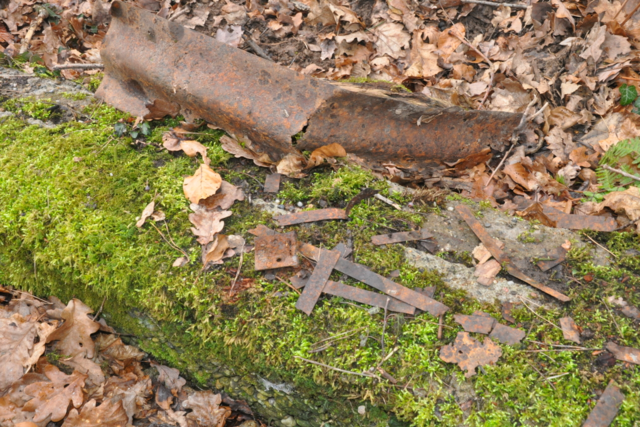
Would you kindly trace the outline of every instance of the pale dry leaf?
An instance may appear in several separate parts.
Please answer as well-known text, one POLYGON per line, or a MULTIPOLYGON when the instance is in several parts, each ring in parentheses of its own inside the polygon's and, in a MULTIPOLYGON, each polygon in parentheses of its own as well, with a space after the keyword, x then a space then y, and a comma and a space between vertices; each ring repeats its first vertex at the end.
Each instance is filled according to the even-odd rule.
POLYGON ((228 0, 227 1, 226 5, 222 7, 221 11, 221 15, 225 20, 229 24, 244 25, 248 19, 246 9, 243 5, 238 5, 228 0))
POLYGON ((557 7, 555 14, 556 18, 562 18, 567 19, 570 23, 575 32, 575 21, 573 17, 563 2, 559 0, 551 0, 551 4, 557 7))
POLYGON ((462 23, 456 23, 448 30, 443 31, 438 35, 437 44, 438 49, 440 52, 440 56, 446 61, 448 61, 451 55, 462 43, 460 39, 465 37, 466 30, 462 23), (458 37, 454 36, 449 32, 455 33, 458 37))
POLYGON ((74 298, 68 304, 61 315, 65 322, 61 326, 48 336, 47 343, 57 341, 54 345, 55 349, 59 350, 61 354, 71 357, 82 352, 87 358, 94 358, 95 347, 91 335, 100 329, 100 325, 87 316, 94 311, 79 300, 74 298))
POLYGON ((494 16, 490 23, 495 27, 499 26, 502 23, 508 21, 511 15, 511 8, 507 6, 499 5, 493 12, 494 16))
POLYGON ((608 151, 610 147, 622 140, 635 138, 640 136, 640 125, 638 119, 631 114, 614 112, 605 116, 601 120, 596 123, 591 131, 580 140, 590 145, 595 149, 599 146, 604 152, 608 151))
POLYGON ((245 199, 245 195, 243 189, 240 187, 235 186, 225 181, 222 181, 219 191, 215 194, 201 201, 199 204, 210 210, 218 208, 224 210, 228 209, 233 205, 235 201, 241 201, 245 199))
POLYGON ((375 43, 376 48, 379 55, 387 55, 396 59, 404 55, 403 50, 409 47, 411 36, 404 30, 404 26, 398 23, 388 22, 379 26, 373 30, 378 39, 375 43))
POLYGON ((185 265, 189 262, 189 258, 185 256, 183 256, 178 258, 172 263, 172 267, 177 268, 183 267, 185 265))
POLYGON ((608 59, 612 61, 616 59, 617 56, 629 54, 631 50, 631 45, 627 38, 622 36, 610 34, 608 31, 605 36, 605 40, 601 47, 607 56, 608 59))
POLYGON ((152 219, 156 222, 158 222, 166 220, 166 216, 164 212, 162 211, 153 211, 155 212, 151 215, 151 219, 152 219))
MULTIPOLYGON (((606 207, 617 213, 623 213, 632 221, 636 221, 640 220, 640 188, 632 186, 623 191, 612 192, 604 196, 604 201, 596 205, 596 210, 601 211, 606 207)), ((638 224, 638 229, 640 232, 640 224, 638 224)))
POLYGON ((145 207, 139 219, 136 224, 136 227, 141 228, 149 217, 153 214, 155 207, 155 203, 156 202, 152 201, 145 207))
POLYGON ((85 358, 84 354, 80 353, 69 359, 63 359, 61 363, 72 368, 76 371, 87 376, 90 382, 97 386, 102 385, 105 381, 105 377, 100 366, 92 360, 85 358))
POLYGON ((197 209, 196 212, 189 214, 189 220, 195 227, 191 228, 192 233, 197 237, 197 241, 202 245, 205 245, 213 241, 216 234, 222 231, 224 227, 224 222, 221 220, 232 215, 232 211, 222 210, 223 211, 215 210, 197 209))
POLYGON ((311 154, 308 161, 307 168, 311 168, 323 163, 326 159, 334 157, 343 157, 347 156, 346 150, 338 143, 331 143, 331 144, 320 147, 314 150, 311 154))
POLYGON ((215 172, 206 164, 202 164, 200 166, 193 176, 184 178, 183 189, 185 196, 193 203, 198 203, 202 200, 207 198, 213 195, 217 192, 221 185, 222 180, 219 174, 215 172))
POLYGON ((33 365, 37 363, 40 357, 44 353, 47 339, 51 333, 55 330, 57 326, 55 325, 43 322, 37 324, 38 342, 34 344, 30 358, 26 361, 25 366, 28 369, 33 365))
POLYGON ((214 240, 202 248, 202 261, 204 266, 206 266, 210 263, 219 264, 223 258, 229 257, 227 251, 229 248, 229 244, 226 235, 221 234, 217 234, 214 240))
POLYGON ((607 26, 595 24, 587 36, 586 41, 586 49, 579 56, 584 59, 592 58, 595 64, 600 58, 602 54, 601 46, 604 42, 607 34, 606 27, 607 26))
POLYGON ((301 155, 292 153, 287 155, 280 160, 276 166, 276 171, 281 174, 292 177, 300 177, 302 172, 306 165, 306 159, 301 155))
POLYGON ((545 140, 553 154, 564 161, 568 161, 570 153, 577 148, 576 144, 572 141, 572 135, 563 131, 560 127, 555 127, 546 135, 545 140))
POLYGON ((0 394, 14 383, 20 380, 24 373, 24 366, 30 364, 30 358, 34 345, 34 340, 37 334, 37 323, 32 321, 26 321, 21 315, 16 313, 7 319, 0 319, 0 394))
POLYGON ((76 408, 81 406, 84 400, 83 388, 87 376, 75 371, 72 375, 66 375, 53 365, 47 364, 44 369, 44 373, 51 382, 38 382, 28 385, 25 389, 25 393, 33 398, 24 405, 23 411, 32 412, 36 412, 32 421, 37 422, 44 421, 50 417, 52 421, 56 422, 61 420, 66 416, 70 403, 76 408))
POLYGON ((207 157, 207 148, 199 142, 194 140, 183 140, 180 144, 181 148, 188 157, 194 157, 199 153, 205 160, 207 157))
POLYGON ((231 408, 220 406, 222 400, 220 394, 215 394, 211 391, 207 391, 195 392, 188 397, 182 404, 184 408, 192 409, 191 413, 187 414, 187 419, 197 422, 199 426, 216 427, 224 427, 227 419, 231 414, 231 408))
POLYGON ((579 84, 572 83, 568 81, 564 81, 566 82, 561 83, 561 96, 563 97, 567 95, 570 95, 576 91, 580 88, 579 84))
MULTIPOLYGON (((244 33, 240 25, 230 25, 225 29, 217 29, 215 39, 220 42, 228 45, 234 47, 238 47, 243 37, 244 33)), ((275 22, 274 20, 270 22, 275 22)))
POLYGON ((475 269, 474 274, 477 278, 477 282, 485 286, 489 286, 493 284, 496 276, 501 270, 501 265, 496 259, 492 259, 482 264, 478 264, 475 269))
POLYGON ((321 60, 331 59, 333 56, 337 46, 335 41, 326 39, 322 41, 320 45, 321 49, 321 60))
POLYGON ((254 161, 257 166, 268 167, 274 164, 266 153, 261 155, 256 153, 250 149, 250 143, 246 141, 243 141, 243 145, 234 137, 224 135, 220 138, 220 142, 223 149, 238 158, 246 158, 254 161))
POLYGON ((98 407, 95 400, 91 400, 84 405, 79 412, 74 408, 70 411, 62 426, 63 427, 126 427, 129 422, 129 419, 121 401, 114 401, 109 399, 104 401, 98 407))

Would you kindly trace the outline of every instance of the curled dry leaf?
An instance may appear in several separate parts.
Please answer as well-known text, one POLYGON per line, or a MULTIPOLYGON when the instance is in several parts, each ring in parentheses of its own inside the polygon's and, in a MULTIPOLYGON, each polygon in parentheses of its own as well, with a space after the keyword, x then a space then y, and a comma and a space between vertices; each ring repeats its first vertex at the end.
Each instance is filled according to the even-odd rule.
POLYGON ((162 365, 158 364, 155 362, 151 362, 151 365, 156 368, 159 374, 158 381, 164 384, 167 389, 172 390, 179 392, 186 383, 186 380, 178 375, 180 374, 179 370, 162 365))
POLYGON ((172 267, 177 268, 183 267, 185 265, 189 262, 189 258, 185 256, 183 256, 178 258, 172 263, 172 267))
POLYGON ((302 172, 306 165, 306 160, 303 155, 297 154, 288 154, 277 163, 276 169, 278 173, 292 177, 300 177, 304 176, 302 172))
POLYGON ((221 186, 217 193, 205 199, 201 200, 199 204, 205 207, 209 210, 219 208, 224 210, 228 209, 233 205, 235 201, 241 201, 245 199, 244 191, 239 187, 233 185, 225 181, 222 181, 221 186))
POLYGON ((0 393, 22 378, 24 371, 23 367, 29 364, 34 344, 34 340, 37 334, 37 323, 30 321, 26 321, 21 315, 16 313, 7 319, 0 319, 0 393))
POLYGON ((104 401, 96 408, 96 400, 91 400, 84 405, 79 412, 75 409, 71 410, 62 427, 126 427, 129 421, 129 419, 121 401, 114 401, 110 399, 104 401))
POLYGON ((218 210, 212 211, 196 207, 197 211, 189 215, 189 220, 196 228, 192 227, 191 230, 196 237, 197 235, 197 240, 200 244, 205 245, 213 241, 216 234, 222 231, 224 227, 224 222, 221 220, 232 215, 231 211, 224 210, 220 211, 218 210))
POLYGON ((65 322, 60 327, 48 336, 47 343, 59 341, 53 345, 58 350, 64 355, 73 357, 77 354, 82 353, 88 358, 93 358, 95 347, 90 335, 96 332, 100 329, 100 325, 87 316, 94 311, 79 300, 74 298, 68 304, 61 315, 65 322))
POLYGON ((202 261, 205 266, 210 263, 220 263, 221 260, 230 256, 232 256, 236 253, 234 251, 226 252, 230 247, 226 235, 218 234, 213 241, 206 245, 202 249, 202 261))
POLYGON ((95 341, 99 349, 99 353, 104 357, 121 361, 134 360, 142 360, 147 354, 133 346, 125 345, 119 337, 109 334, 100 334, 95 341))
POLYGON ((632 221, 638 221, 637 226, 637 232, 640 233, 640 188, 636 187, 629 187, 627 190, 610 193, 604 196, 605 200, 595 206, 596 211, 601 211, 606 207, 607 207, 618 213, 623 213, 632 221))
POLYGON ((201 426, 216 427, 224 427, 227 419, 231 414, 231 409, 228 407, 219 407, 222 400, 220 394, 215 394, 210 391, 205 391, 201 392, 196 392, 190 395, 183 403, 183 407, 193 410, 186 416, 188 420, 192 420, 196 422, 201 426))
POLYGON ((136 224, 136 227, 141 228, 149 217, 153 214, 155 207, 155 201, 151 201, 145 208, 136 224))
POLYGON ((347 154, 345 149, 341 145, 336 143, 333 143, 328 145, 315 149, 310 156, 306 168, 312 168, 324 162, 326 159, 336 157, 345 157, 347 154))
POLYGON ((238 158, 246 158, 254 161, 257 166, 268 167, 274 164, 267 154, 259 154, 250 149, 250 142, 245 142, 241 143, 233 137, 225 135, 220 138, 220 142, 223 149, 238 158))
POLYGON ((212 170, 207 164, 202 164, 200 166, 193 176, 187 177, 184 179, 183 190, 186 197, 193 203, 198 203, 202 200, 207 198, 215 194, 221 186, 222 180, 220 175, 212 170))
POLYGON ((82 374, 87 375, 90 382, 97 386, 102 385, 105 381, 105 377, 100 366, 92 360, 87 358, 81 353, 80 353, 69 359, 63 359, 61 363, 72 368, 76 371, 82 374))
POLYGON ((81 406, 84 398, 83 389, 87 376, 75 371, 72 375, 66 375, 53 365, 47 364, 44 369, 44 373, 51 382, 38 382, 28 385, 25 389, 25 393, 33 398, 24 405, 23 411, 32 412, 36 413, 32 421, 37 422, 43 421, 49 418, 55 422, 62 420, 66 416, 70 403, 76 408, 81 406))

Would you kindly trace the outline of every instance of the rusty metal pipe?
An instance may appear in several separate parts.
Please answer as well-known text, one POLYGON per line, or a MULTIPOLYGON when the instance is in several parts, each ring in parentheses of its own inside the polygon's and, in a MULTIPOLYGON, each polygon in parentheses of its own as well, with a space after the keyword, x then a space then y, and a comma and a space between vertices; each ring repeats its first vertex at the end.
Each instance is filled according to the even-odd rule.
POLYGON ((112 23, 100 50, 106 74, 96 94, 107 103, 136 116, 152 118, 181 114, 188 120, 201 118, 249 142, 254 151, 268 154, 272 160, 277 161, 288 154, 311 149, 334 142, 341 144, 346 150, 372 163, 392 163, 400 166, 420 169, 429 164, 454 161, 480 152, 488 146, 503 152, 503 146, 520 120, 521 114, 481 111, 467 111, 418 94, 400 94, 363 85, 339 84, 306 76, 215 40, 126 3, 114 1, 111 7, 112 23), (304 135, 297 146, 293 145, 292 137, 304 130, 304 135))

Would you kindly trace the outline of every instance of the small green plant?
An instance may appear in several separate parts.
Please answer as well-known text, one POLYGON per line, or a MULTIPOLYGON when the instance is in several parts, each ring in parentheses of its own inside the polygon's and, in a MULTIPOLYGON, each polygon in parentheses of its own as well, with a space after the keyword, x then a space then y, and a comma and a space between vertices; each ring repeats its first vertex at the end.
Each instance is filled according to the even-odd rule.
POLYGON ((124 135, 128 132, 129 136, 133 139, 137 138, 141 135, 145 137, 149 136, 151 133, 151 127, 149 122, 143 122, 137 127, 128 131, 127 123, 120 121, 113 125, 116 136, 120 137, 124 135))
POLYGON ((611 170, 611 168, 620 170, 627 174, 640 177, 640 137, 634 139, 621 141, 609 148, 609 149, 600 161, 601 167, 596 170, 596 175, 603 189, 607 192, 624 190, 626 187, 631 185, 640 186, 640 181, 638 181, 611 170), (609 166, 610 168, 606 168, 602 166, 609 166))

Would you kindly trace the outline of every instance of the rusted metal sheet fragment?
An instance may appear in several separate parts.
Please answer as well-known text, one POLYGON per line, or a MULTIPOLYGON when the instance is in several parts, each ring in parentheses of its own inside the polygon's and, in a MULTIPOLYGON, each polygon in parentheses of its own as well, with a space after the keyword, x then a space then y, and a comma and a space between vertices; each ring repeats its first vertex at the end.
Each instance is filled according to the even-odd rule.
MULTIPOLYGON (((409 289, 375 273, 363 266, 344 259, 340 258, 336 264, 335 269, 349 276, 381 291, 386 294, 421 310, 427 312, 436 317, 446 312, 449 308, 445 305, 425 295, 409 289)), ((320 249, 308 244, 303 244, 299 246, 300 252, 305 256, 314 260, 318 259, 320 249)))
POLYGON ((255 270, 260 271, 262 270, 298 266, 297 247, 297 241, 295 232, 282 233, 260 236, 255 239, 255 270))
POLYGON ((524 331, 497 323, 496 323, 490 335, 489 336, 496 339, 501 342, 505 344, 514 345, 520 343, 526 334, 524 331))
POLYGON ((571 317, 565 317, 558 319, 565 339, 579 344, 581 343, 580 336, 580 332, 577 326, 574 321, 571 317))
POLYGON ((414 289, 415 291, 423 294, 433 299, 435 294, 436 288, 437 287, 425 287, 423 288, 416 288, 414 289))
POLYGON ((249 229, 248 232, 253 235, 257 237, 278 234, 277 232, 269 228, 262 224, 257 225, 254 229, 249 229))
POLYGON ((626 396, 620 391, 619 387, 615 386, 612 381, 611 381, 599 399, 594 408, 583 425, 583 427, 608 427, 613 421, 617 415, 619 409, 626 396))
POLYGON ((340 256, 339 252, 335 251, 331 251, 321 250, 318 259, 316 266, 296 304, 296 308, 310 315, 328 280, 340 256))
POLYGON ((337 208, 328 208, 326 209, 321 209, 317 210, 300 212, 287 215, 283 215, 275 216, 274 218, 280 226, 286 226, 325 220, 340 220, 349 219, 345 211, 337 208))
POLYGON ((465 376, 468 377, 475 375, 477 366, 483 366, 489 364, 495 364, 502 354, 502 349, 487 337, 484 337, 484 343, 481 343, 473 338, 466 332, 459 332, 453 344, 444 346, 440 350, 440 358, 446 362, 453 363, 457 363, 461 369, 466 371, 465 376))
POLYGON ((347 257, 352 253, 352 249, 346 246, 344 243, 340 242, 335 246, 333 250, 340 252, 342 258, 346 258, 347 257))
POLYGON ((369 162, 382 162, 419 169, 429 164, 440 164, 480 153, 488 147, 502 151, 505 143, 520 120, 521 114, 485 111, 468 111, 419 94, 403 94, 367 85, 339 84, 306 76, 220 42, 126 3, 113 1, 110 10, 112 20, 100 52, 106 74, 96 95, 109 104, 137 116, 152 118, 182 114, 189 120, 200 118, 234 135, 253 151, 277 161, 289 154, 296 154, 335 142, 369 162), (307 127, 306 133, 295 148, 291 138, 307 127), (441 141, 456 141, 445 144, 441 141))
POLYGON ((264 192, 269 193, 277 193, 279 190, 280 186, 281 174, 277 173, 266 175, 264 187, 264 192))
POLYGON ((543 213, 550 219, 555 222, 555 227, 573 230, 580 230, 585 229, 603 232, 608 232, 615 231, 618 227, 617 221, 612 217, 593 216, 589 215, 568 214, 548 206, 543 206, 543 213))
POLYGON ((511 323, 516 323, 515 319, 512 315, 512 311, 514 307, 517 303, 509 302, 504 302, 501 307, 501 311, 502 317, 506 320, 511 323))
POLYGON ((548 255, 549 259, 543 260, 539 260, 536 265, 543 271, 547 271, 565 261, 567 252, 567 250, 561 246, 560 246, 552 250, 548 255))
POLYGON ((616 359, 630 363, 640 365, 640 350, 630 347, 620 346, 612 342, 608 342, 604 348, 614 355, 616 359))
POLYGON ((566 302, 571 300, 569 297, 547 286, 540 283, 534 279, 529 277, 517 268, 515 266, 509 258, 499 247, 496 241, 487 232, 480 222, 476 219, 468 206, 464 205, 459 205, 455 208, 460 215, 495 259, 501 263, 509 274, 527 283, 533 287, 552 296, 561 301, 566 302))
POLYGON ((373 236, 372 239, 372 243, 375 245, 382 245, 412 241, 428 239, 434 236, 426 230, 423 229, 419 231, 399 232, 373 236))
POLYGON ((489 334, 493 328, 496 320, 489 316, 456 314, 454 317, 454 321, 462 326, 466 332, 472 332, 476 333, 489 334))
POLYGON ((300 270, 293 276, 289 279, 292 286, 296 289, 300 289, 305 286, 308 281, 310 274, 307 270, 300 270))
POLYGON ((627 305, 621 308, 621 312, 626 316, 632 319, 639 320, 640 320, 640 311, 637 307, 629 305, 627 305))

